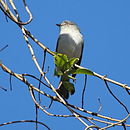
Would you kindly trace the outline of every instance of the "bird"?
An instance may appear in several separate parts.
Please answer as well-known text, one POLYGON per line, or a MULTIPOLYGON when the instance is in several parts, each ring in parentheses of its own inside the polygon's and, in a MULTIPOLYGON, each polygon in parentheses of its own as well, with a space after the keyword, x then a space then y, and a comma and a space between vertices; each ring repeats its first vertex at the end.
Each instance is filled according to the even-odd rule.
MULTIPOLYGON (((79 60, 75 63, 79 65, 80 65, 82 57, 84 45, 83 35, 82 35, 78 26, 78 25, 73 22, 69 21, 70 20, 66 20, 60 23, 61 24, 56 24, 59 28, 60 32, 59 30, 59 36, 57 42, 56 48, 56 52, 59 53, 67 55, 67 56, 69 59, 72 58, 79 58, 79 60)), ((57 88, 57 92, 65 99, 68 99, 69 97, 69 92, 64 85, 60 85, 58 89, 57 88)), ((76 75, 77 74, 73 74, 72 77, 75 77, 76 75)), ((71 96, 73 93, 75 92, 71 93, 71 96)))

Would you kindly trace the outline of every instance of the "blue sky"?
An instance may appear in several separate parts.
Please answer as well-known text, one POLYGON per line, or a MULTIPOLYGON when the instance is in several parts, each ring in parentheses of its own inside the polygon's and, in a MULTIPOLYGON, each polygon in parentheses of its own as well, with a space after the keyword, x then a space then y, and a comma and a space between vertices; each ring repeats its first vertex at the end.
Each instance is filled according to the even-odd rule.
MULTIPOLYGON (((97 0, 61 0, 57 0, 53 1, 49 0, 47 1, 27 1, 28 5, 33 15, 33 21, 28 25, 26 27, 32 34, 46 46, 53 51, 55 50, 58 35, 59 31, 55 24, 60 22, 64 20, 69 20, 77 23, 84 37, 84 52, 82 62, 82 66, 86 67, 102 75, 106 75, 110 78, 119 82, 130 85, 129 81, 129 70, 130 62, 129 58, 130 50, 130 7, 129 9, 130 1, 128 0, 97 0)), ((0 60, 8 67, 12 70, 17 73, 28 73, 33 74, 36 76, 40 76, 31 58, 31 56, 24 40, 20 29, 14 23, 9 20, 6 23, 5 17, 0 10, 0 35, 1 33, 0 42, 0 48, 8 44, 8 48, 0 53, 0 60)), ((5 92, 0 90, 0 101, 1 105, 0 113, 1 117, 0 119, 0 123, 16 120, 35 119, 35 109, 34 104, 29 94, 27 86, 17 80, 18 79, 12 78, 13 91, 9 90, 9 75, 0 70, 0 86, 5 87, 9 91, 5 92)), ((115 118, 120 119, 124 118, 127 114, 124 109, 110 94, 106 88, 105 83, 96 77, 88 76, 87 87, 85 94, 85 109, 93 112, 97 112, 99 105, 98 98, 100 98, 103 107, 100 114, 108 116, 115 118)), ((73 130, 71 129, 80 130, 85 128, 79 121, 74 118, 63 118, 51 117, 46 115, 40 111, 39 116, 39 120, 43 122, 49 126, 53 130, 73 130)), ((73 96, 70 97, 69 102, 78 106, 81 106, 81 93, 83 88, 84 82, 84 75, 77 75, 77 83, 75 84, 76 92, 73 96)), ((128 94, 123 89, 118 86, 109 83, 111 89, 118 98, 130 109, 129 98, 128 94)), ((54 65, 53 61, 53 57, 47 54, 45 69, 49 67, 49 71, 47 75, 49 79, 55 87, 57 87, 59 79, 53 76, 54 65)), ((24 127, 24 130, 35 130, 35 125, 28 123, 26 125, 22 124, 12 125, 0 127, 0 129, 9 130, 18 130, 16 129, 22 130, 24 127)), ((67 110, 57 103, 54 103, 49 111, 54 114, 69 114, 67 110)), ((43 52, 35 43, 31 42, 38 60, 41 65, 43 57, 43 52)), ((21 6, 22 3, 17 3, 18 8, 24 21, 28 18, 21 6)), ((114 127, 110 130, 119 129, 117 130, 124 129, 121 127, 114 127)), ((43 100, 43 104, 48 105, 49 100, 44 103, 44 98, 43 100)), ((38 83, 29 79, 36 86, 38 83)), ((43 129, 39 126, 39 130, 43 129)))

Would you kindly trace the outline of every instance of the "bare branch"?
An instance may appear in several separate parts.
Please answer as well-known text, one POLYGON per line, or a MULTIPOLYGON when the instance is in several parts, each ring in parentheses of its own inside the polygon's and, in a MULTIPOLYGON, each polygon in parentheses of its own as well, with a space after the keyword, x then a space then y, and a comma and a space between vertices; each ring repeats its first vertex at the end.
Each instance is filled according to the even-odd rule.
POLYGON ((5 3, 1 0, 0 3, 1 4, 0 8, 4 13, 7 17, 8 17, 14 22, 19 25, 24 25, 29 24, 32 20, 32 15, 27 5, 25 0, 23 0, 24 5, 26 10, 29 15, 29 20, 26 22, 22 22, 20 21, 20 17, 15 5, 13 1, 14 0, 9 0, 9 1, 11 5, 14 10, 14 11, 16 14, 16 16, 14 16, 14 15, 8 7, 6 3, 5 3))
MULTIPOLYGON (((16 123, 28 123, 26 122, 31 123, 36 123, 36 121, 32 120, 22 120, 18 121, 13 121, 0 124, 0 126, 2 126, 16 123)), ((51 130, 47 125, 41 122, 37 121, 37 123, 43 125, 45 127, 49 130, 51 130)))

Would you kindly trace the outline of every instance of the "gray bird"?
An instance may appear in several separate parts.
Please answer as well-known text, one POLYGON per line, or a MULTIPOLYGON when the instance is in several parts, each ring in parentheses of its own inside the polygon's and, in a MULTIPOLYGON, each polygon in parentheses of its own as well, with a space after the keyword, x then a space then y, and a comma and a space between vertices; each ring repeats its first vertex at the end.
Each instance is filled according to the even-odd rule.
MULTIPOLYGON (((67 58, 79 58, 79 60, 76 64, 80 65, 82 57, 84 42, 82 34, 81 34, 79 29, 78 26, 74 23, 70 21, 64 21, 60 24, 56 24, 60 29, 60 33, 58 39, 56 48, 56 52, 63 54, 65 54, 69 57, 67 58)), ((67 89, 66 90, 65 86, 61 85, 57 90, 57 91, 63 98, 68 99, 69 97, 69 93, 67 89)), ((74 77, 77 75, 71 75, 74 77)))

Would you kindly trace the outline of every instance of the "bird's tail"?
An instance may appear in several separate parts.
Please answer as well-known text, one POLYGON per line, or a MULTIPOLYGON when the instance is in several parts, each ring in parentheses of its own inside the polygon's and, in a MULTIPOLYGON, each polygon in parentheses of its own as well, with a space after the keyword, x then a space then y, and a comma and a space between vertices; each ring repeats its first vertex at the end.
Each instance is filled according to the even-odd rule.
POLYGON ((59 88, 56 90, 60 95, 62 97, 65 99, 68 99, 69 97, 69 92, 66 88, 62 82, 60 82, 59 88))
POLYGON ((65 99, 68 99, 69 97, 69 95, 73 95, 75 93, 75 89, 73 83, 71 83, 69 78, 63 75, 62 77, 61 75, 61 78, 58 89, 57 90, 57 91, 60 95, 61 96, 65 99))

